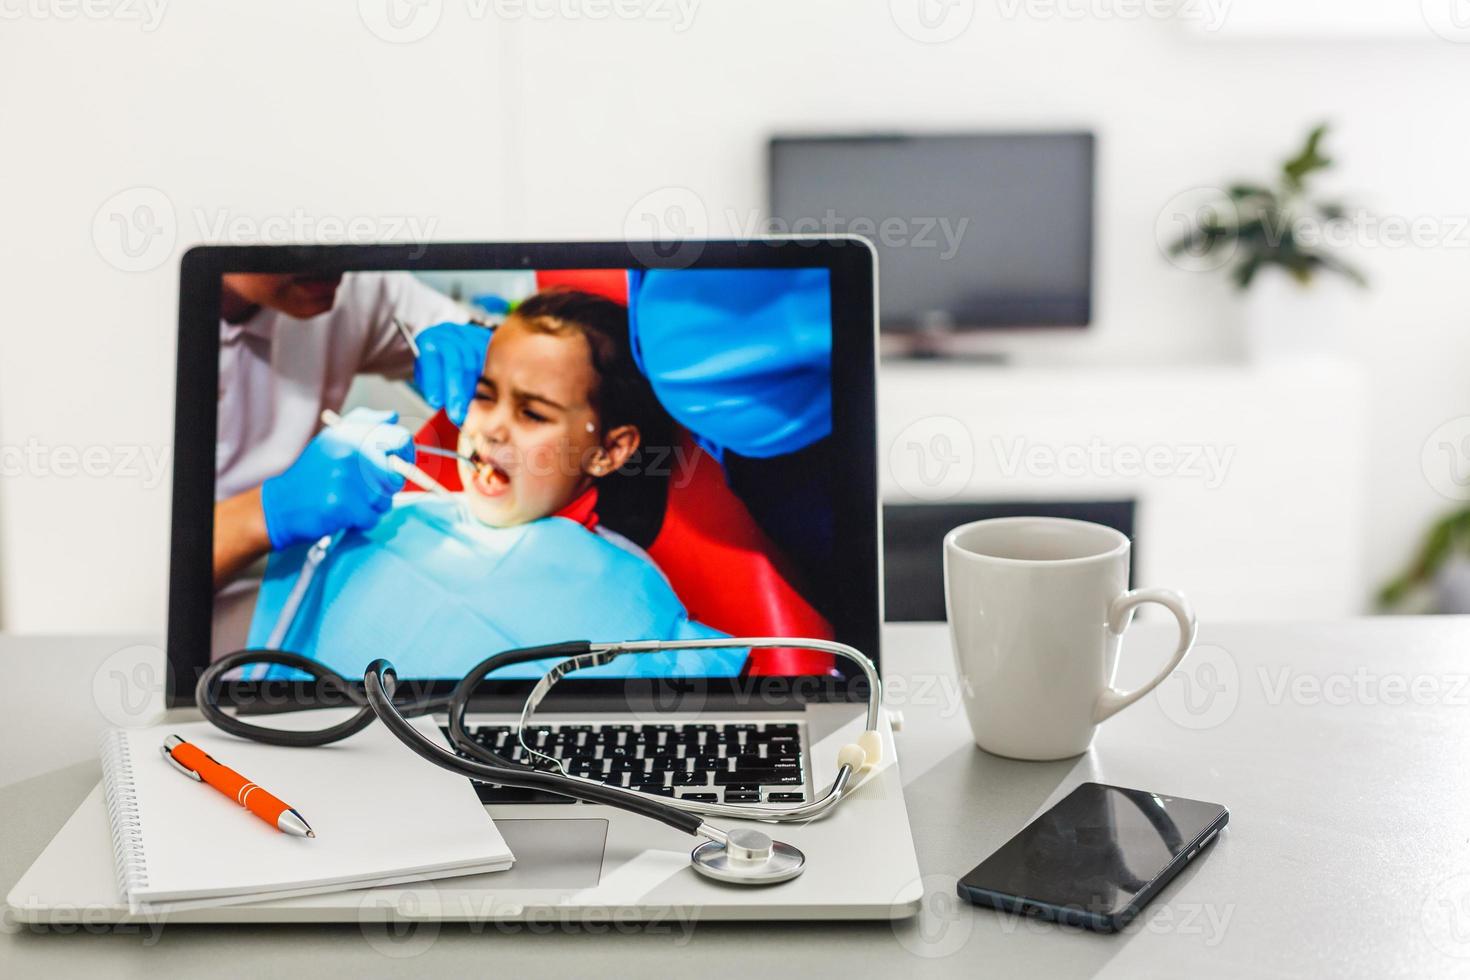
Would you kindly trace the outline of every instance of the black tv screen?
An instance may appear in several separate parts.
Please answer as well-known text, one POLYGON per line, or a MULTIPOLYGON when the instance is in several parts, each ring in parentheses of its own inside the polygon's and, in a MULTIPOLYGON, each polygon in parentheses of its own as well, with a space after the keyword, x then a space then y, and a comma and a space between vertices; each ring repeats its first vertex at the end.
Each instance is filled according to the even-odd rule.
POLYGON ((871 239, 879 249, 880 320, 886 330, 1086 326, 1091 318, 1094 138, 1089 132, 942 135, 773 137, 769 146, 771 228, 792 233, 855 233, 871 239))

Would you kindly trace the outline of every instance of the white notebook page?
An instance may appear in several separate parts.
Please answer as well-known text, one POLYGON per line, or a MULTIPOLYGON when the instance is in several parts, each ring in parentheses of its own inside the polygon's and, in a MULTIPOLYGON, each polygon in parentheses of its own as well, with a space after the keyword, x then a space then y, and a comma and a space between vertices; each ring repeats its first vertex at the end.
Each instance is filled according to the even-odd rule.
MULTIPOLYGON (((131 798, 109 803, 115 846, 123 850, 124 894, 134 908, 213 898, 209 904, 338 890, 387 881, 478 873, 510 867, 513 856, 467 780, 422 760, 379 724, 333 745, 316 748, 275 747, 240 739, 203 722, 115 731, 112 751, 104 751, 104 777, 110 767, 116 792, 131 798), (165 736, 177 734, 300 811, 317 835, 315 840, 285 835, 212 788, 177 771, 159 752, 165 736)), ((326 711, 272 716, 269 724, 279 727, 325 726, 326 711)), ((413 722, 425 734, 442 742, 438 728, 427 718, 413 722)))

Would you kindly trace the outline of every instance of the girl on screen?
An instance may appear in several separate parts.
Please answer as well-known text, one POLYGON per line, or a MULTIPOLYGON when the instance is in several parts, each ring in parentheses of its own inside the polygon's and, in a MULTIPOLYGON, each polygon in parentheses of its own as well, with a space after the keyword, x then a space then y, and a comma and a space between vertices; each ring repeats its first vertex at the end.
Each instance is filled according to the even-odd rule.
MULTIPOLYGON (((493 651, 570 639, 613 640, 631 637, 694 638, 726 635, 691 619, 656 565, 635 544, 598 524, 598 484, 616 473, 644 443, 644 434, 668 432, 667 418, 631 354, 626 309, 612 300, 573 290, 546 290, 523 301, 495 331, 459 439, 463 507, 426 494, 396 507, 372 528, 344 532, 332 545, 295 612, 281 645, 354 677, 376 656, 390 656, 403 677, 457 677, 493 651)), ((747 653, 735 650, 631 658, 581 673, 587 676, 732 676, 739 673, 747 653)), ((304 544, 271 555, 251 626, 249 645, 265 646, 303 569, 309 546, 304 544)), ((496 678, 539 677, 550 664, 532 663, 509 669, 496 678)))

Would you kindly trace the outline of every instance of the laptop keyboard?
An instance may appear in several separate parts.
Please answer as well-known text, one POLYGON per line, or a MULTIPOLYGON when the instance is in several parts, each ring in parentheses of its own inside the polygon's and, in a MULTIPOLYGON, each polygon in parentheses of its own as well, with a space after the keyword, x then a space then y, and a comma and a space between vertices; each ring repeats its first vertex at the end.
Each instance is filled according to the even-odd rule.
MULTIPOLYGON (((537 751, 561 760, 571 774, 651 794, 710 802, 794 804, 807 801, 802 724, 798 722, 740 723, 604 724, 549 723, 530 727, 525 740, 537 751)), ((517 763, 526 765, 530 760, 514 734, 513 725, 480 725, 467 728, 475 742, 517 763)), ((484 803, 570 803, 569 797, 537 790, 525 790, 472 781, 484 803)))

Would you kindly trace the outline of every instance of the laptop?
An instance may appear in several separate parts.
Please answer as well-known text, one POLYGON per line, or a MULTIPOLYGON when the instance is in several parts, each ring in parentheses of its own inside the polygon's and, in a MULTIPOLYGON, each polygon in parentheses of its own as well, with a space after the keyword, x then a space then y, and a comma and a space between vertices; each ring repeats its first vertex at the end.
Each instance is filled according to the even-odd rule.
MULTIPOLYGON (((211 660, 242 648, 286 648, 357 680, 371 659, 388 658, 405 689, 443 695, 480 660, 501 650, 568 640, 813 637, 847 643, 882 665, 875 406, 875 256, 862 239, 787 237, 738 242, 471 244, 194 248, 182 260, 168 651, 175 708, 191 706, 195 680, 211 660), (348 452, 325 417, 413 463, 419 476, 392 482, 348 452)), ((512 870, 457 879, 175 913, 172 922, 362 921, 364 917, 499 920, 655 919, 675 912, 699 919, 897 919, 916 913, 922 892, 890 724, 882 720, 883 759, 833 812, 814 823, 748 823, 805 851, 806 872, 777 886, 743 887, 707 880, 689 866, 695 839, 640 815, 547 793, 476 783, 476 791, 516 857, 512 870)), ((794 645, 632 655, 564 678, 523 735, 532 749, 559 758, 570 772, 658 796, 777 809, 812 800, 835 779, 839 749, 860 735, 867 691, 861 672, 838 657, 794 645)), ((516 730, 520 707, 550 662, 517 665, 487 677, 470 704, 469 729, 478 743, 526 762, 516 730)), ((77 818, 43 857, 49 893, 107 907, 112 865, 77 818)), ((266 665, 244 668, 225 684, 220 699, 265 725, 271 712, 324 703, 304 674, 266 665)))

